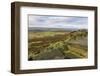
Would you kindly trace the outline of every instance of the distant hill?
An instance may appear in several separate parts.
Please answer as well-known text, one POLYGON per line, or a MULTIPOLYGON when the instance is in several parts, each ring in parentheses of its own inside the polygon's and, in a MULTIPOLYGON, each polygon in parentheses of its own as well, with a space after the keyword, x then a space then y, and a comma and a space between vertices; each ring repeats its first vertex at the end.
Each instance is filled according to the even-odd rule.
MULTIPOLYGON (((37 31, 41 32, 46 31, 74 31, 81 30, 77 28, 49 28, 37 27, 28 27, 28 31, 32 31, 37 32, 37 31)), ((87 29, 81 29, 82 30, 88 31, 87 30, 87 29)))

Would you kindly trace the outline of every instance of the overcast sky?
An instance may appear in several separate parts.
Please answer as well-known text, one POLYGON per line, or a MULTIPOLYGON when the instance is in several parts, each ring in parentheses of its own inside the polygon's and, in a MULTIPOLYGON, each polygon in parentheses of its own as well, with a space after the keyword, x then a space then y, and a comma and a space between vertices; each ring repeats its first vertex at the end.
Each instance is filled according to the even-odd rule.
POLYGON ((67 16, 69 17, 65 16, 67 17, 61 16, 50 16, 36 15, 29 15, 28 19, 29 17, 28 21, 29 19, 29 27, 41 27, 54 28, 73 28, 86 29, 88 28, 88 18, 86 17, 73 17, 69 16, 71 17, 67 16))

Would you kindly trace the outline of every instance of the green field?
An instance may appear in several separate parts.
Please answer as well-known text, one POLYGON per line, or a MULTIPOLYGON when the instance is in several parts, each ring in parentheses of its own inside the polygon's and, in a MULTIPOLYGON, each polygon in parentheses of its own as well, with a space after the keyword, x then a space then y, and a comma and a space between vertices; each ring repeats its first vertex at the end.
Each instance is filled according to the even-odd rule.
POLYGON ((35 32, 29 31, 28 36, 28 60, 43 60, 58 59, 68 59, 83 58, 87 58, 88 56, 88 51, 87 47, 88 49, 87 41, 88 43, 87 38, 88 40, 87 36, 88 34, 86 30, 78 30, 76 31, 68 31, 70 32, 66 31, 68 32, 64 31, 58 32, 59 31, 53 32, 35 32))

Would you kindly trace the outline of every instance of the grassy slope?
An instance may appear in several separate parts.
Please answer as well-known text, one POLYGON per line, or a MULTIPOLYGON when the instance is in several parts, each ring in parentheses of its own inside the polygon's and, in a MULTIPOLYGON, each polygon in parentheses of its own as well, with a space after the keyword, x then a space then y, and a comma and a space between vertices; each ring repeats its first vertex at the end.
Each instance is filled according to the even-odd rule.
POLYGON ((39 33, 41 32, 35 33, 32 32, 28 35, 30 36, 29 41, 29 60, 36 60, 51 59, 62 59, 66 58, 70 59, 77 58, 87 58, 87 43, 83 43, 85 44, 83 45, 81 45, 84 41, 87 42, 87 40, 85 38, 88 36, 86 35, 87 33, 83 31, 75 31, 77 32, 68 33, 70 32, 65 33, 67 32, 43 32, 39 33), (67 50, 66 48, 67 46, 67 50))

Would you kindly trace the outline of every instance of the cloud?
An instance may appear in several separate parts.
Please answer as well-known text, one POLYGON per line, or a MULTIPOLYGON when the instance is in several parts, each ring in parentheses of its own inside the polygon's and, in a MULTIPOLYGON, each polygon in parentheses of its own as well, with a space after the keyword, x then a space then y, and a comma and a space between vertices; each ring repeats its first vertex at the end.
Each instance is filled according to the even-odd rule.
POLYGON ((50 16, 36 15, 30 15, 29 18, 29 27, 41 27, 54 28, 86 28, 87 30, 88 26, 88 17, 75 17, 73 16, 74 17, 70 16, 66 17, 68 16, 64 17, 66 16, 50 16))

